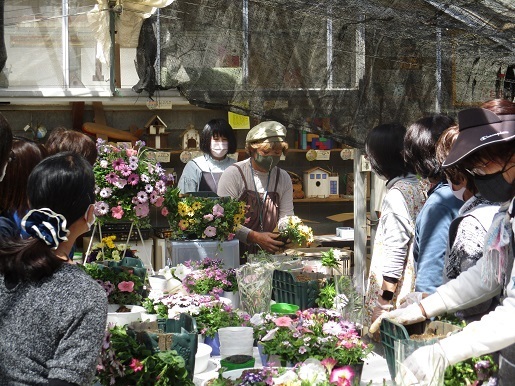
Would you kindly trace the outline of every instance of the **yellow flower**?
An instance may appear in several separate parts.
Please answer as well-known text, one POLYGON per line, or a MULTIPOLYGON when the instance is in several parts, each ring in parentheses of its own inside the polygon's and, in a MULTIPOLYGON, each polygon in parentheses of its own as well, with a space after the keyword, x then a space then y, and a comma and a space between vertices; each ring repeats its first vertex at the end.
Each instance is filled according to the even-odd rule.
POLYGON ((105 243, 106 246, 111 249, 115 248, 114 240, 116 240, 116 236, 114 235, 110 235, 112 236, 107 236, 103 238, 102 237, 102 242, 105 243))
POLYGON ((188 220, 182 219, 181 221, 180 219, 178 226, 179 224, 179 226, 182 230, 186 230, 188 228, 189 224, 188 220))
POLYGON ((187 204, 183 202, 179 202, 178 205, 178 212, 180 216, 186 216, 188 212, 188 206, 187 204))
POLYGON ((202 208, 202 204, 200 202, 196 201, 191 205, 191 206, 194 211, 198 210, 202 208))
POLYGON ((234 222, 239 223, 243 222, 243 217, 245 217, 241 214, 239 213, 235 215, 234 216, 234 222))

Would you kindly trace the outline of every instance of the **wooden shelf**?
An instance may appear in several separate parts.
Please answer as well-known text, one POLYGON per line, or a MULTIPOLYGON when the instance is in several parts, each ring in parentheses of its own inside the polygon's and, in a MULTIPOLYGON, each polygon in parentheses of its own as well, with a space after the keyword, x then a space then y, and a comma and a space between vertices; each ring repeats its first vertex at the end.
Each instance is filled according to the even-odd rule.
POLYGON ((351 202, 353 201, 353 197, 341 197, 337 198, 314 198, 294 199, 293 202, 296 203, 329 203, 334 202, 332 203, 341 202, 351 202))
MULTIPOLYGON (((160 148, 162 149, 158 149, 158 151, 169 152, 172 154, 179 154, 186 150, 181 150, 166 148, 160 148)), ((310 150, 308 149, 299 149, 289 148, 287 152, 290 153, 305 153, 310 150)), ((339 149, 331 149, 328 151, 333 152, 341 152, 342 148, 337 148, 339 149)), ((245 149, 237 149, 237 152, 245 152, 245 149)), ((187 150, 200 151, 197 149, 189 149, 187 150)))

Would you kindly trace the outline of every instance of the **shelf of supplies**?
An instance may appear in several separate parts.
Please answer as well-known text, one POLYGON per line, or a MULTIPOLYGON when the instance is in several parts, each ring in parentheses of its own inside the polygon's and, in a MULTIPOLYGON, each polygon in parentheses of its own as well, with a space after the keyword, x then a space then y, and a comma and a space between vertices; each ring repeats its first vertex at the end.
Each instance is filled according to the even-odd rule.
MULTIPOLYGON (((181 150, 165 148, 161 148, 163 149, 158 149, 158 151, 169 152, 172 154, 179 154, 186 150, 182 149, 181 150)), ((305 153, 309 151, 311 149, 301 149, 289 148, 287 153, 305 153)), ((333 152, 341 152, 342 148, 339 148, 335 149, 328 149, 328 151, 333 152)), ((237 149, 237 152, 245 152, 245 149, 237 149)), ((187 150, 194 151, 199 151, 199 149, 187 149, 187 150)))
MULTIPOLYGON (((287 151, 288 153, 293 152, 293 153, 298 152, 304 152, 304 153, 309 151, 311 149, 303 149, 289 148, 287 151)), ((333 152, 341 152, 342 149, 340 148, 336 148, 332 149, 314 149, 317 150, 321 150, 333 152)))
POLYGON ((347 202, 351 202, 353 201, 353 197, 348 196, 350 197, 329 198, 314 198, 294 199, 293 202, 296 203, 326 203, 347 202))

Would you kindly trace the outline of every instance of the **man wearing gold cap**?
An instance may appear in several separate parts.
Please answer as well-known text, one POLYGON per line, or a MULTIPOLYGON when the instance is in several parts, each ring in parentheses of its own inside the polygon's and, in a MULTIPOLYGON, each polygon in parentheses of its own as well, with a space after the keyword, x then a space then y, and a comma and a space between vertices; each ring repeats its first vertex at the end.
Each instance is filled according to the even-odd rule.
POLYGON ((294 215, 293 208, 293 189, 290 177, 286 171, 277 167, 281 155, 286 154, 288 147, 286 140, 286 127, 278 122, 272 121, 265 121, 253 127, 246 136, 246 150, 250 157, 246 160, 235 163, 226 169, 220 178, 217 193, 220 197, 227 196, 244 201, 249 205, 247 214, 250 220, 238 229, 236 236, 240 241, 240 253, 254 253, 260 248, 272 253, 279 251, 284 243, 276 239, 278 234, 272 233, 281 221, 286 221, 288 216, 294 215))

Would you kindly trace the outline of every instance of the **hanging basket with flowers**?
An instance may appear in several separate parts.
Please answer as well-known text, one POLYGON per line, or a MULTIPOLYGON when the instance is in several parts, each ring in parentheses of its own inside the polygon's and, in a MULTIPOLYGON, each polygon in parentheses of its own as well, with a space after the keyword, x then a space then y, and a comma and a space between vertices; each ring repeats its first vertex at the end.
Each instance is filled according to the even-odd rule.
POLYGON ((98 158, 94 165, 97 201, 95 205, 95 213, 97 217, 97 222, 101 225, 107 222, 117 221, 121 220, 131 222, 139 228, 145 228, 150 226, 149 219, 150 206, 161 207, 163 203, 168 182, 173 178, 166 175, 164 170, 156 160, 153 153, 146 148, 144 142, 138 140, 133 147, 124 144, 117 146, 98 138, 97 143, 98 158))
POLYGON ((237 228, 246 221, 246 203, 227 197, 197 197, 189 195, 182 196, 178 188, 167 190, 164 197, 164 206, 161 213, 166 216, 170 226, 173 239, 178 240, 184 239, 217 240, 221 242, 233 239, 237 228))

